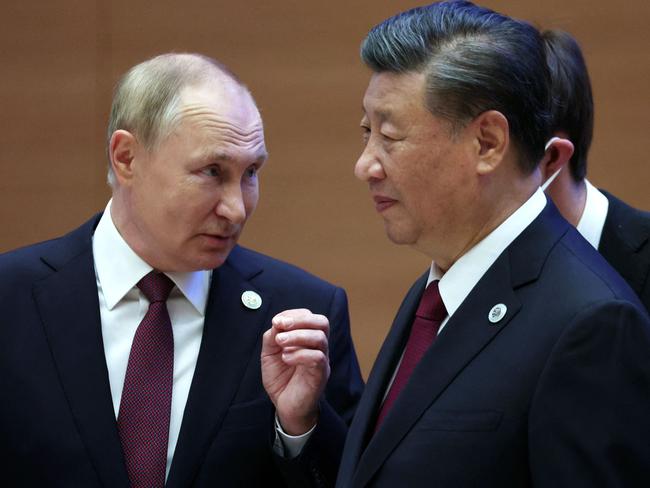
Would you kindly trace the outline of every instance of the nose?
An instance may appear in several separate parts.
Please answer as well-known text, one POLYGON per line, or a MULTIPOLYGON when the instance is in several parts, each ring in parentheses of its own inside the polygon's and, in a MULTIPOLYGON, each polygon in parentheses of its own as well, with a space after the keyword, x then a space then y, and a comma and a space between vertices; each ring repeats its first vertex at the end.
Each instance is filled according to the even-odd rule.
POLYGON ((354 173, 357 178, 362 181, 369 181, 373 179, 384 179, 386 176, 383 167, 376 154, 373 150, 370 144, 368 144, 357 161, 354 168, 354 173))
POLYGON ((222 196, 217 205, 215 210, 217 215, 227 220, 233 224, 241 224, 245 222, 247 215, 246 208, 242 191, 239 185, 234 184, 225 187, 222 196))

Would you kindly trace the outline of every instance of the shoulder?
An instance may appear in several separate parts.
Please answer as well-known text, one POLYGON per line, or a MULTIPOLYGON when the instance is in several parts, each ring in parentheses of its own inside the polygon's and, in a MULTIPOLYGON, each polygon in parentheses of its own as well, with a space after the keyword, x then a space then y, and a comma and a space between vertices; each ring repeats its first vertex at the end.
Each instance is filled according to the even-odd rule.
POLYGON ((577 230, 562 218, 550 201, 538 218, 517 237, 508 248, 508 264, 515 289, 520 289, 528 297, 529 290, 533 295, 529 298, 542 306, 546 303, 561 303, 563 308, 570 314, 570 308, 582 307, 593 301, 601 299, 621 299, 638 302, 629 287, 597 250, 582 237, 577 230))
POLYGON ((610 207, 609 207, 614 215, 621 214, 626 214, 638 220, 650 223, 650 212, 635 208, 615 196, 607 191, 602 189, 598 190, 608 199, 610 207))
POLYGON ((646 306, 650 308, 650 212, 643 211, 632 207, 607 192, 603 192, 609 202, 609 207, 599 246, 599 251, 626 280, 642 299, 646 306))
POLYGON ((255 280, 264 284, 272 284, 275 289, 289 286, 296 294, 304 289, 326 291, 330 293, 341 289, 335 285, 297 266, 241 246, 236 246, 229 257, 227 262, 244 275, 255 276, 255 280))
POLYGON ((35 281, 46 276, 56 269, 83 252, 88 251, 92 244, 92 232, 101 215, 97 215, 78 228, 63 236, 23 247, 4 253, 0 254, 0 284, 9 283, 17 284, 26 281, 30 282, 35 281))
MULTIPOLYGON (((631 206, 604 190, 600 190, 605 196, 609 202, 609 206, 604 228, 603 233, 603 241, 607 239, 611 233, 618 234, 625 242, 629 247, 636 250, 645 243, 650 235, 650 212, 644 211, 631 206)), ((607 244, 604 241, 600 244, 607 244)))
POLYGON ((27 278, 35 279, 51 270, 41 258, 59 245, 61 237, 15 249, 0 255, 0 282, 5 282, 8 280, 16 282, 27 278))
POLYGON ((570 291, 570 297, 581 297, 589 301, 594 301, 602 299, 621 300, 629 302, 635 306, 640 306, 638 298, 629 285, 604 257, 580 236, 577 232, 571 230, 562 239, 556 251, 561 257, 556 264, 556 268, 558 281, 556 289, 570 291))

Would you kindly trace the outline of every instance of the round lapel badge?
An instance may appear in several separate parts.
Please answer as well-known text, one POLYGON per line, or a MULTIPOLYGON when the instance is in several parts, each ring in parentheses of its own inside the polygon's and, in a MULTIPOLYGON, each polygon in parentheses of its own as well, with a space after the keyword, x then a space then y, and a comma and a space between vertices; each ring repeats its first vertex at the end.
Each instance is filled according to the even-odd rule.
POLYGON ((507 310, 507 306, 501 302, 500 304, 494 305, 490 311, 488 315, 488 319, 490 323, 494 324, 502 320, 506 314, 507 310))
POLYGON ((262 304, 262 299, 259 294, 253 291, 249 290, 243 293, 241 297, 242 302, 244 306, 250 309, 255 310, 260 308, 262 304))

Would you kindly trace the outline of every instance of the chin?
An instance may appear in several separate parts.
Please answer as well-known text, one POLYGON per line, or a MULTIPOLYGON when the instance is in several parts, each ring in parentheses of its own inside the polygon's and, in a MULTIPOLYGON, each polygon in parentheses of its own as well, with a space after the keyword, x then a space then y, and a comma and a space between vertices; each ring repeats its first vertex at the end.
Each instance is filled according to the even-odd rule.
POLYGON ((385 223, 385 231, 388 238, 392 243, 400 245, 413 245, 417 240, 416 236, 412 235, 415 233, 406 231, 403 229, 399 229, 391 226, 387 223, 385 223))
POLYGON ((185 257, 195 270, 209 270, 220 267, 227 259, 235 246, 235 242, 230 242, 228 246, 217 247, 210 245, 201 245, 194 249, 192 253, 187 253, 185 257))
POLYGON ((206 253, 192 257, 185 255, 182 263, 180 263, 174 271, 183 272, 190 272, 206 270, 211 270, 220 267, 226 260, 229 253, 224 254, 220 253, 216 253, 206 253))
POLYGON ((200 264, 195 268, 198 270, 211 270, 219 267, 224 264, 228 256, 229 255, 221 256, 216 257, 212 256, 211 258, 202 260, 200 264))

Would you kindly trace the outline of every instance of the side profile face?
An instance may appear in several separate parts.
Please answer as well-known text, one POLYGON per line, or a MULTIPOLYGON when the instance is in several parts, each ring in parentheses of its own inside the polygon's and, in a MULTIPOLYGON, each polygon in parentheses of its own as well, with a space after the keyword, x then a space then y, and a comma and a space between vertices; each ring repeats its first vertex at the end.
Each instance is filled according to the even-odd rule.
POLYGON ((401 74, 382 72, 372 76, 363 101, 364 116, 361 123, 364 133, 365 147, 355 166, 355 177, 367 182, 377 211, 383 218, 386 232, 390 240, 398 244, 409 244, 434 257, 454 258, 453 242, 459 237, 467 218, 476 182, 472 156, 475 145, 463 128, 454 132, 449 122, 432 114, 425 106, 425 77, 423 73, 411 72, 401 74))
POLYGON ((256 207, 259 193, 258 173, 267 156, 261 119, 252 97, 241 87, 230 81, 186 87, 182 90, 177 122, 173 131, 150 152, 136 142, 129 178, 119 185, 126 193, 123 217, 118 228, 129 244, 142 258, 155 268, 165 271, 188 271, 216 268, 224 262, 235 245, 247 220, 256 207))

